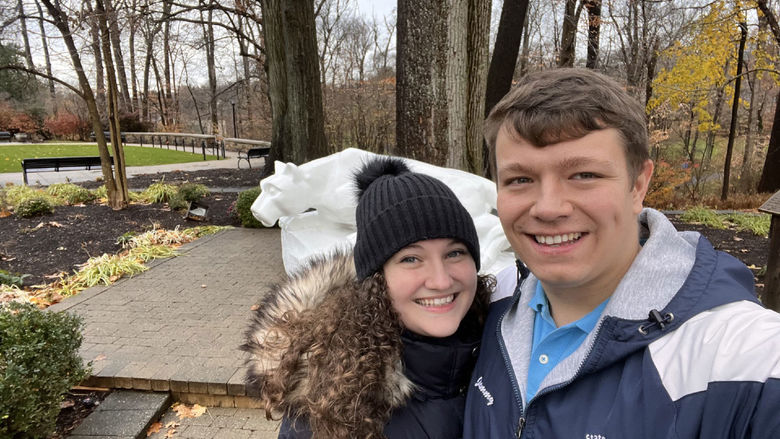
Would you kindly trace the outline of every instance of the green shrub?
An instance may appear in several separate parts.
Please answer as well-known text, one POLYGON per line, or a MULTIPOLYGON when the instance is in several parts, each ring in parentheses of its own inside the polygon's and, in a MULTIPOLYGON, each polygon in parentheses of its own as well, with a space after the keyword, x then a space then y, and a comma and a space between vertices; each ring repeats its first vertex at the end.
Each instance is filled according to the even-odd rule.
POLYGON ((168 204, 171 210, 181 210, 189 208, 189 201, 185 198, 181 192, 177 192, 170 197, 168 201, 168 204))
POLYGON ((91 192, 95 199, 106 198, 107 198, 107 189, 105 185, 103 185, 95 189, 91 190, 91 192))
POLYGON ((31 187, 26 185, 21 185, 17 186, 15 185, 13 186, 6 186, 4 190, 4 197, 7 203, 15 207, 25 200, 39 196, 39 192, 31 187))
POLYGON ((56 183, 51 185, 46 189, 46 193, 52 196, 60 199, 66 203, 71 205, 84 203, 92 201, 98 197, 94 193, 87 189, 71 183, 56 183))
POLYGON ((0 269, 0 285, 16 286, 21 288, 24 282, 24 278, 30 276, 29 274, 24 274, 12 273, 5 270, 0 269))
POLYGON ((192 183, 185 183, 178 187, 178 193, 184 200, 188 201, 196 201, 210 194, 209 190, 206 186, 202 184, 192 183))
POLYGON ((11 302, 0 307, 0 388, 0 437, 29 438, 46 438, 54 429, 63 393, 86 377, 88 372, 77 352, 82 342, 80 318, 69 314, 42 311, 29 304, 11 302))
POLYGON ((39 215, 49 214, 55 212, 51 202, 46 198, 40 197, 38 198, 33 198, 22 201, 15 209, 16 214, 21 217, 27 218, 39 215))
POLYGON ((260 195, 261 191, 260 187, 256 187, 239 193, 236 203, 235 209, 242 226, 249 228, 260 228, 264 226, 252 215, 250 210, 251 206, 258 196, 260 195))

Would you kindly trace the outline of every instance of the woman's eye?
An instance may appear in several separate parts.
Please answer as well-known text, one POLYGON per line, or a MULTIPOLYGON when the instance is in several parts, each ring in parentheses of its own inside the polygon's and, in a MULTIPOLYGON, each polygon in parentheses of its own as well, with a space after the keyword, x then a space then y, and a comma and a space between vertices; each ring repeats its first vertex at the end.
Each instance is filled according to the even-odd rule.
POLYGON ((404 256, 406 257, 402 257, 399 262, 404 263, 413 263, 417 261, 418 259, 414 256, 404 256))
POLYGON ((447 256, 448 257, 452 258, 467 255, 468 251, 464 249, 456 249, 458 250, 453 250, 448 253, 447 256))

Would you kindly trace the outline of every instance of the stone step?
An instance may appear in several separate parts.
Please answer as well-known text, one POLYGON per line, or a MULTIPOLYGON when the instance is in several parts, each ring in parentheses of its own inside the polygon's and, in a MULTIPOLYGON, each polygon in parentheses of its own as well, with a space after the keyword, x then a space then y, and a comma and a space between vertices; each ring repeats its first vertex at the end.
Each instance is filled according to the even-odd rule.
POLYGON ((168 392, 147 392, 123 390, 115 390, 69 435, 69 439, 94 439, 98 438, 115 439, 136 439, 145 438, 148 427, 160 417, 168 408, 171 404, 172 399, 168 392))

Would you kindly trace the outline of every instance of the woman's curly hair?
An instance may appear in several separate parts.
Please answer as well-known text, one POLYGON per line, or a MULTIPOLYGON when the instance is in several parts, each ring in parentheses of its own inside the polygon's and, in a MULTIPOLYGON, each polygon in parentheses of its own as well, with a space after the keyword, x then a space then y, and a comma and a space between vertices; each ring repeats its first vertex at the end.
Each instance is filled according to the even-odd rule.
MULTIPOLYGON (((275 364, 259 374, 249 376, 249 385, 259 390, 259 397, 268 418, 282 414, 293 420, 300 419, 308 422, 314 438, 382 438, 384 429, 393 409, 402 406, 411 389, 397 383, 403 371, 401 334, 403 327, 387 293, 387 285, 382 273, 377 273, 362 281, 338 286, 330 290, 316 306, 300 311, 288 311, 274 321, 271 329, 263 340, 253 340, 251 350, 267 349, 280 351, 274 360, 275 364), (400 387, 388 391, 394 384, 400 387)), ((470 311, 476 315, 481 328, 496 281, 492 276, 479 276, 477 292, 470 311)))

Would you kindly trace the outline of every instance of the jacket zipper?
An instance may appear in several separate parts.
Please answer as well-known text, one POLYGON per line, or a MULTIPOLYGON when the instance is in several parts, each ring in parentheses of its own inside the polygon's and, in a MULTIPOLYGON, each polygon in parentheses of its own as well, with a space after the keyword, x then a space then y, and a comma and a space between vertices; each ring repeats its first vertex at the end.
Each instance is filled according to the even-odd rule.
MULTIPOLYGON (((508 313, 516 304, 521 294, 515 294, 512 301, 499 320, 497 324, 496 331, 498 342, 505 365, 506 366, 515 397, 521 414, 518 420, 518 426, 516 434, 517 439, 521 438, 522 433, 526 422, 524 415, 525 411, 523 407, 519 387, 505 344, 501 335, 501 326, 504 319, 508 313)), ((522 281, 520 281, 517 286, 518 292, 522 281)))

